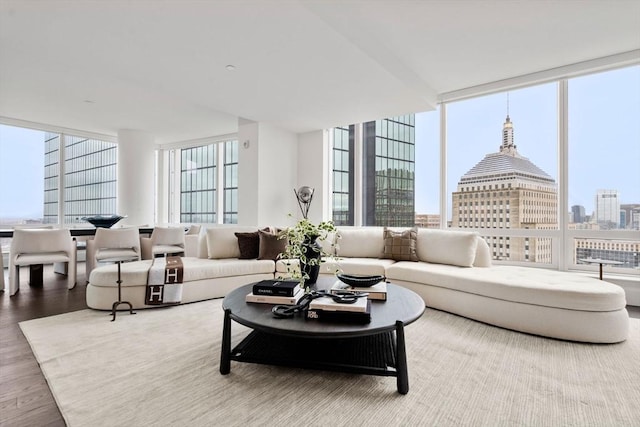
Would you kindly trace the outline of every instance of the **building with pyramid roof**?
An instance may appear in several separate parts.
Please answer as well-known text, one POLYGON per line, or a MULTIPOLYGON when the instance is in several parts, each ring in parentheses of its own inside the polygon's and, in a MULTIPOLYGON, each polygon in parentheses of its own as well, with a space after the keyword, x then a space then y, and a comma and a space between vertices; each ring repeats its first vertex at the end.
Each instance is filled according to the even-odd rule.
MULTIPOLYGON (((480 229, 485 228, 554 229, 558 226, 557 211, 557 185, 553 178, 529 160, 518 153, 514 140, 514 128, 508 114, 503 127, 503 137, 499 152, 488 154, 459 179, 456 191, 452 195, 452 227, 480 229)), ((528 261, 543 263, 551 263, 551 238, 533 238, 485 237, 493 253, 493 258, 497 260, 528 261)))

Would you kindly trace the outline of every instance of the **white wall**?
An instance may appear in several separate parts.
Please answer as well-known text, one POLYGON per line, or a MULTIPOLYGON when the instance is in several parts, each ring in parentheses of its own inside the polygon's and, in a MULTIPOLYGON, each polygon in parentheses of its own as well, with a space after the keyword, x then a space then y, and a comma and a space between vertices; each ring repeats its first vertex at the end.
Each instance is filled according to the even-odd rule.
POLYGON ((241 119, 239 123, 238 138, 239 143, 238 188, 238 224, 264 226, 270 225, 285 226, 291 223, 288 214, 296 215, 297 205, 293 191, 297 187, 298 161, 298 139, 297 135, 269 124, 253 122, 241 119))
MULTIPOLYGON (((329 204, 329 176, 328 159, 329 155, 328 146, 329 142, 327 132, 322 130, 311 132, 298 135, 297 178, 297 183, 296 188, 305 185, 309 186, 315 189, 313 198, 308 215, 309 221, 318 222, 331 219, 331 210, 329 204)), ((296 210, 296 218, 302 217, 299 207, 296 210)))

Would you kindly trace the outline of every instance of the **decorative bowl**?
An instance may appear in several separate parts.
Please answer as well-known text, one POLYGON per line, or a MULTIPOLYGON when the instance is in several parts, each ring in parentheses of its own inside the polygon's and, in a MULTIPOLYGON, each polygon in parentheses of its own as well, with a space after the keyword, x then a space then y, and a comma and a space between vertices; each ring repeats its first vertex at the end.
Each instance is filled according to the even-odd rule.
POLYGON ((354 287, 370 287, 386 279, 385 276, 377 275, 365 275, 345 274, 339 273, 336 275, 339 280, 348 285, 354 287))
POLYGON ((97 216, 86 217, 82 217, 81 219, 90 223, 97 228, 99 227, 104 228, 109 228, 125 217, 126 216, 112 215, 108 216, 96 215, 97 216))

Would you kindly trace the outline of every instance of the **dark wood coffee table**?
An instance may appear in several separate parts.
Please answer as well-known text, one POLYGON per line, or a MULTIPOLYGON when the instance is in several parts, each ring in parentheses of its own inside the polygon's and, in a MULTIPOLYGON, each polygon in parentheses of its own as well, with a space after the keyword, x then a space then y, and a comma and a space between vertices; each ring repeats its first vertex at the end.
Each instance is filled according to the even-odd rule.
MULTIPOLYGON (((224 319, 220 365, 220 374, 229 374, 232 361, 347 372, 352 373, 397 377, 397 391, 402 394, 408 393, 409 387, 404 331, 404 327, 418 319, 426 308, 421 297, 408 289, 388 283, 388 301, 371 301, 371 323, 363 325, 340 323, 329 323, 306 319, 299 313, 292 319, 279 319, 272 316, 272 304, 245 303, 245 296, 252 291, 252 283, 232 291, 223 299, 224 319), (231 319, 253 330, 233 350, 231 344, 231 319)), ((322 277, 315 286, 317 290, 329 288, 337 279, 322 277)))

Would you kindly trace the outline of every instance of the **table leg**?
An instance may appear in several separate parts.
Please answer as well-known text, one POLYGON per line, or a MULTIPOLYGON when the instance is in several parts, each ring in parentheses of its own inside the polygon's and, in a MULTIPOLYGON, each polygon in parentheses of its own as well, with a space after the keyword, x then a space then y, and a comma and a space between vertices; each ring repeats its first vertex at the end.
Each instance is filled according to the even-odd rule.
POLYGON ((114 302, 112 306, 112 311, 111 313, 113 317, 111 321, 115 321, 116 315, 116 308, 121 304, 127 304, 129 307, 130 314, 137 314, 133 310, 131 302, 126 301, 122 301, 121 292, 121 282, 122 284, 121 275, 121 262, 117 260, 118 272, 118 278, 117 282, 118 290, 118 301, 114 302))
POLYGON ((220 372, 223 376, 230 372, 230 364, 231 342, 231 325, 230 310, 226 308, 224 315, 222 341, 220 360, 220 372))
POLYGON ((400 394, 407 394, 409 390, 408 369, 407 365, 405 341, 404 330, 404 324, 400 321, 396 321, 396 350, 397 364, 396 368, 397 372, 397 389, 400 394))
POLYGON ((599 276, 600 280, 603 280, 603 263, 599 263, 599 276))

